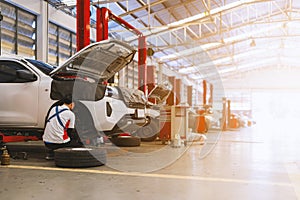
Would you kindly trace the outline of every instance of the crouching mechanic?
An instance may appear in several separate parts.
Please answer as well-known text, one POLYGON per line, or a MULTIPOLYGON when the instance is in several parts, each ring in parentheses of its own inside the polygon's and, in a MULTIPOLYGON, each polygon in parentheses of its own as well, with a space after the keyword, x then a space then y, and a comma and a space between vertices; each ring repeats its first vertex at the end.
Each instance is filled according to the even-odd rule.
POLYGON ((59 148, 70 147, 81 147, 83 146, 75 130, 75 114, 71 111, 75 108, 75 103, 73 102, 71 97, 68 96, 59 101, 55 106, 51 108, 47 119, 45 128, 43 136, 43 140, 45 145, 48 150, 46 157, 47 160, 54 160, 54 150, 59 148))

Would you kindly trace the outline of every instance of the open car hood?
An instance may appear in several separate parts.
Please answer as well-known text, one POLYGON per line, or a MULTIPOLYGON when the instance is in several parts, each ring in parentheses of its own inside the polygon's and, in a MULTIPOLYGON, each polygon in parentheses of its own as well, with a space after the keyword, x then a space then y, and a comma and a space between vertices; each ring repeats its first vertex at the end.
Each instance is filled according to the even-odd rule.
POLYGON ((158 104, 162 104, 167 99, 170 94, 172 90, 172 86, 168 81, 164 81, 164 82, 157 85, 153 88, 150 92, 148 96, 148 98, 152 98, 156 99, 156 103, 158 104))
POLYGON ((147 100, 143 92, 137 89, 132 89, 121 87, 120 86, 120 90, 122 93, 123 98, 126 103, 131 107, 133 107, 139 105, 143 105, 143 106, 147 104, 147 100))
POLYGON ((133 60, 134 55, 136 51, 129 45, 123 42, 115 40, 107 40, 99 42, 93 43, 87 46, 68 59, 66 62, 51 72, 50 76, 61 74, 80 73, 88 75, 96 78, 100 80, 106 80, 110 78, 133 60))
MULTIPOLYGON (((126 103, 129 104, 130 107, 133 107, 141 105, 153 105, 152 103, 148 101, 144 93, 141 91, 137 89, 132 89, 120 87, 120 90, 122 93, 123 98, 126 103)), ((172 85, 167 81, 166 81, 162 83, 154 87, 154 88, 149 94, 148 98, 155 98, 156 100, 156 104, 162 104, 168 97, 172 90, 172 85)))

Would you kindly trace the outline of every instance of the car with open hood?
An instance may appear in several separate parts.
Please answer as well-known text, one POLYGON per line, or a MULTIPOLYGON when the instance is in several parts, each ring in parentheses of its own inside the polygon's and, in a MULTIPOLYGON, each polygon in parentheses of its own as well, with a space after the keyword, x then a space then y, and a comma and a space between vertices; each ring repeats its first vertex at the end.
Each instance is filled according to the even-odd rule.
POLYGON ((0 130, 18 130, 43 131, 48 112, 51 107, 59 103, 60 99, 67 95, 71 95, 76 103, 74 111, 76 115, 76 128, 79 135, 92 134, 98 135, 104 132, 107 136, 122 132, 130 132, 147 139, 153 140, 158 132, 158 126, 159 108, 149 102, 141 91, 109 86, 102 83, 106 81, 132 61, 136 52, 134 48, 129 45, 117 40, 108 40, 94 43, 82 49, 60 66, 56 67, 40 61, 30 59, 15 57, 0 57, 0 90, 2 94, 0 100, 0 130))

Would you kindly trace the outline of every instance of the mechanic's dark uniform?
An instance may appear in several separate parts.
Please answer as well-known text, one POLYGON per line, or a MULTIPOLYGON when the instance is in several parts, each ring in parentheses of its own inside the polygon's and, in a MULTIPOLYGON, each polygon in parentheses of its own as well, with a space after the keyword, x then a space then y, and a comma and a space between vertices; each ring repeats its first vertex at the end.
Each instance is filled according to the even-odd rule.
POLYGON ((75 122, 75 114, 65 105, 60 105, 62 106, 57 106, 53 107, 50 111, 49 116, 46 122, 46 126, 44 131, 43 140, 45 144, 46 147, 51 151, 47 152, 49 153, 46 158, 51 159, 54 155, 53 151, 56 149, 66 147, 77 147, 82 146, 82 143, 78 142, 78 140, 71 140, 70 135, 70 131, 74 130, 75 122))

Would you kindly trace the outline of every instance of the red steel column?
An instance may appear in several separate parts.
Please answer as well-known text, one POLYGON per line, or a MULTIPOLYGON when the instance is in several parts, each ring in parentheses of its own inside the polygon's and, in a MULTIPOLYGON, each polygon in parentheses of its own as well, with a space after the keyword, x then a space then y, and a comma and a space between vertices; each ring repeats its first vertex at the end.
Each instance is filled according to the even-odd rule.
POLYGON ((205 107, 207 103, 207 84, 206 80, 203 80, 203 106, 205 107))
POLYGON ((138 47, 139 45, 138 54, 138 88, 146 94, 147 88, 147 67, 146 62, 147 54, 146 37, 144 36, 140 36, 138 40, 138 47))
POLYGON ((175 80, 176 84, 175 88, 176 94, 176 105, 178 105, 181 101, 181 86, 182 84, 181 79, 177 79, 175 80))
POLYGON ((231 100, 227 100, 227 126, 230 127, 231 117, 231 100))
MULTIPOLYGON (((148 94, 152 91, 155 86, 155 66, 151 65, 149 66, 147 66, 147 80, 148 94)), ((155 103, 155 99, 149 99, 150 102, 155 103)))
POLYGON ((103 7, 101 8, 97 8, 96 28, 96 36, 97 34, 96 40, 99 41, 107 40, 108 38, 108 28, 109 14, 109 10, 107 8, 103 7))
POLYGON ((172 87, 173 85, 172 90, 169 96, 168 97, 166 102, 168 103, 166 104, 171 106, 175 105, 174 96, 176 84, 175 81, 175 77, 169 77, 169 81, 172 85, 172 87))
POLYGON ((76 18, 77 24, 76 23, 77 29, 77 34, 76 32, 77 37, 76 39, 77 47, 77 51, 81 50, 81 49, 90 44, 90 1, 88 0, 77 0, 76 9, 77 7, 77 14, 76 18))
POLYGON ((187 86, 187 101, 190 107, 191 105, 192 107, 192 101, 193 97, 192 93, 193 91, 193 87, 191 86, 187 86))
POLYGON ((212 106, 213 102, 213 86, 214 85, 210 84, 210 91, 209 104, 210 105, 212 106))
POLYGON ((223 109, 222 110, 222 118, 221 123, 222 123, 221 127, 222 125, 222 130, 225 131, 227 127, 227 126, 226 119, 227 121, 226 117, 227 119, 226 114, 226 109, 227 105, 226 107, 227 101, 226 97, 223 97, 222 100, 223 109))

